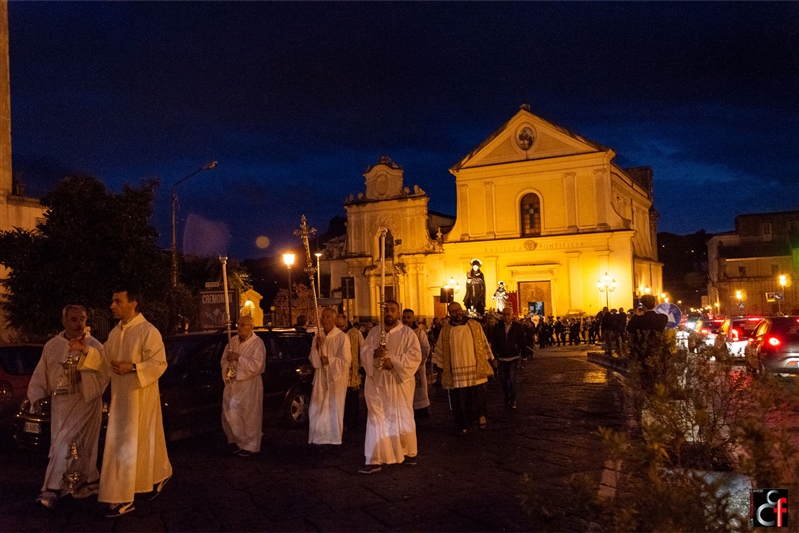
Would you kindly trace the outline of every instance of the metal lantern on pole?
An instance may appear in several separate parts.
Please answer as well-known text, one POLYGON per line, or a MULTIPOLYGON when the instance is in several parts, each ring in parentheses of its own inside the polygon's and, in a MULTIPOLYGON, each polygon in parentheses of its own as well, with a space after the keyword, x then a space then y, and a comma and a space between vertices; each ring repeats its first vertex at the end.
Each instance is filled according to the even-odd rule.
POLYGON ((603 291, 606 295, 606 307, 610 308, 609 307, 609 293, 614 291, 617 285, 616 279, 611 279, 607 271, 602 278, 597 280, 597 287, 601 293, 603 291))
POLYGON ((176 212, 178 201, 176 193, 176 186, 203 171, 213 169, 218 165, 218 161, 212 161, 201 168, 182 178, 174 183, 171 188, 171 228, 172 232, 171 239, 172 273, 172 286, 176 288, 178 275, 177 258, 176 235, 177 234, 176 225, 176 212))
POLYGON ((292 324, 292 309, 291 304, 292 294, 291 268, 294 262, 295 254, 289 253, 285 253, 283 256, 284 263, 286 264, 288 273, 288 314, 289 328, 292 324))

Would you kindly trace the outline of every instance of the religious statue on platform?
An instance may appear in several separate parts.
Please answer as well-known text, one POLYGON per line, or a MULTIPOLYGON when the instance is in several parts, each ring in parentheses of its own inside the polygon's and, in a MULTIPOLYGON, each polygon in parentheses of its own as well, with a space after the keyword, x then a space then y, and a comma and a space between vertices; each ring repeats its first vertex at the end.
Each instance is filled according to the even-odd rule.
POLYGON ((474 259, 470 262, 471 270, 467 273, 466 288, 466 295, 463 302, 467 311, 473 312, 480 316, 484 314, 485 308, 486 288, 484 276, 480 269, 483 263, 478 259, 474 259))
POLYGON ((501 314, 506 306, 508 300, 508 296, 505 285, 504 281, 499 281, 497 289, 492 297, 495 301, 495 305, 497 312, 501 314))

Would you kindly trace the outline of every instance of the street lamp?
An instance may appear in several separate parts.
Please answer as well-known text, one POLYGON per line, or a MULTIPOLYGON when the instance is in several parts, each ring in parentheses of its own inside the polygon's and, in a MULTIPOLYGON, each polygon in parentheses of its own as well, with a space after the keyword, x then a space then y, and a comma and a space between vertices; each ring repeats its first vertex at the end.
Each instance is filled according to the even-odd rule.
POLYGON ((321 292, 321 279, 320 262, 320 258, 324 255, 320 252, 316 252, 314 255, 316 256, 317 262, 316 268, 317 272, 317 285, 318 297, 320 298, 322 297, 321 292))
POLYGON ((176 232, 176 210, 178 199, 175 190, 178 185, 197 174, 203 171, 213 169, 218 165, 218 161, 213 161, 179 180, 172 185, 171 190, 171 222, 172 226, 171 245, 172 267, 172 286, 177 287, 177 276, 178 272, 177 261, 176 232))
POLYGON ((736 290, 735 294, 737 302, 738 309, 738 313, 743 308, 742 304, 743 294, 741 290, 736 290))
POLYGON ((606 296, 606 307, 610 308, 609 307, 609 293, 614 291, 617 285, 616 279, 611 279, 607 272, 606 272, 602 278, 598 280, 596 285, 600 292, 605 292, 606 296))
POLYGON ((781 302, 783 297, 784 299, 784 290, 787 283, 787 276, 785 275, 780 275, 779 278, 779 283, 781 287, 782 291, 782 296, 778 301, 778 312, 781 316, 782 315, 781 308, 781 302))
POLYGON ((289 288, 288 293, 288 308, 289 328, 292 324, 291 294, 292 290, 291 277, 291 266, 294 264, 295 254, 285 253, 283 256, 284 263, 286 264, 288 273, 288 284, 289 288))

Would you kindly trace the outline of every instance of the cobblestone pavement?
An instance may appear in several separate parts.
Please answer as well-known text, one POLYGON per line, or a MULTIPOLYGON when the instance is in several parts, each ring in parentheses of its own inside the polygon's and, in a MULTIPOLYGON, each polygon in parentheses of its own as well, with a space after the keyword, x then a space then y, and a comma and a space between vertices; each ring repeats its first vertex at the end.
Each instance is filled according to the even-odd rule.
POLYGON ((0 515, 0 531, 476 531, 585 530, 590 525, 573 517, 567 481, 573 473, 589 473, 599 482, 606 457, 596 431, 599 425, 623 428, 622 406, 609 372, 586 361, 587 346, 548 348, 523 366, 518 375, 519 392, 518 410, 504 408, 500 386, 495 380, 489 383, 489 419, 486 431, 474 429, 464 436, 455 436, 445 390, 431 388, 431 419, 418 423, 419 465, 391 465, 378 474, 362 475, 356 472, 363 462, 365 408, 362 400, 360 430, 345 433, 342 447, 316 447, 307 445, 307 431, 289 430, 271 422, 265 429, 262 452, 249 458, 227 455, 221 433, 168 444, 175 474, 159 499, 153 502, 136 501, 136 511, 116 519, 106 519, 95 497, 84 500, 61 499, 53 512, 34 503, 46 466, 46 459, 12 449, 2 451, 0 515), (521 476, 527 472, 536 487, 545 489, 552 509, 560 509, 552 519, 533 513, 530 517, 520 507, 521 476))

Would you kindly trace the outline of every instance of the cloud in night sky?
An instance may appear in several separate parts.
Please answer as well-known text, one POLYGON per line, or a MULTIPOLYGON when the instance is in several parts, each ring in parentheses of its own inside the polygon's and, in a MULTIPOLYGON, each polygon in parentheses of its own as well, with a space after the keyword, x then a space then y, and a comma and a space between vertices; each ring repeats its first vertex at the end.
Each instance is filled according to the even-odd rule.
POLYGON ((735 214, 799 208, 799 102, 794 95, 799 81, 799 3, 268 3, 188 3, 13 3, 9 7, 14 166, 34 193, 41 193, 67 172, 83 172, 101 177, 113 190, 153 175, 161 178, 155 221, 166 247, 169 239, 169 189, 174 182, 214 159, 220 166, 179 185, 181 228, 191 215, 229 229, 228 254, 241 258, 274 253, 298 240, 291 234, 303 213, 323 233, 331 216, 343 213, 343 198, 363 190, 363 170, 385 153, 405 168, 406 187, 417 183, 431 195, 430 209, 455 214, 455 183, 448 170, 528 102, 536 115, 613 148, 621 166, 652 166, 660 230, 680 233, 731 230, 735 214), (273 243, 267 250, 256 248, 255 239, 263 234, 273 243))

